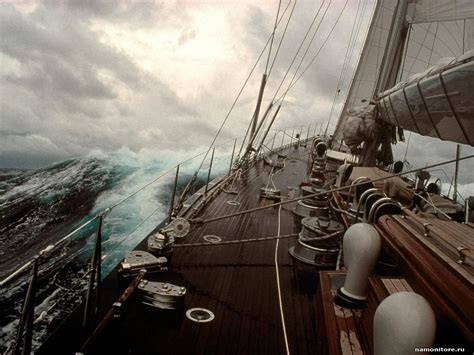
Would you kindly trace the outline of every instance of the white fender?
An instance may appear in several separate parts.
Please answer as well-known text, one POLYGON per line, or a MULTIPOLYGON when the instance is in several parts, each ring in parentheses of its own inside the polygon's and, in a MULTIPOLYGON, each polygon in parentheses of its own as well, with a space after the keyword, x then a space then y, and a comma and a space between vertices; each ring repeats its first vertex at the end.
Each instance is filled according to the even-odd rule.
POLYGON ((411 292, 399 292, 391 295, 382 301, 375 312, 374 319, 374 351, 375 355, 412 354, 415 348, 431 348, 434 342, 436 331, 436 321, 434 313, 429 303, 421 295, 411 292))

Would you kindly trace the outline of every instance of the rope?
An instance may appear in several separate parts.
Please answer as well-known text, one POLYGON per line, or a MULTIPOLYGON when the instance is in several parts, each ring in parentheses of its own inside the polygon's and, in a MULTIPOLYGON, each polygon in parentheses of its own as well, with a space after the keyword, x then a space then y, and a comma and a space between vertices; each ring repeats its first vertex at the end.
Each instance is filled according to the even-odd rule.
MULTIPOLYGON (((282 323, 284 337, 286 350, 287 355, 290 355, 290 352, 288 343, 288 339, 287 335, 284 315, 283 308, 281 292, 279 272, 278 263, 278 255, 279 239, 277 239, 275 247, 275 267, 277 286, 279 303, 281 319, 282 323)), ((281 205, 279 206, 278 217, 278 229, 277 233, 279 237, 280 234, 281 228, 281 205)))
POLYGON ((279 46, 278 44, 277 50, 272 62, 268 75, 267 80, 271 73, 277 57, 281 47, 281 45, 284 39, 287 32, 288 27, 294 11, 297 3, 297 0, 295 0, 294 4, 290 13, 289 17, 287 21, 281 38, 280 37, 279 46))
MULTIPOLYGON (((250 78, 257 66, 270 41, 273 39, 273 36, 270 36, 261 52, 260 53, 255 63, 243 84, 232 104, 223 121, 220 126, 209 147, 206 153, 197 170, 198 172, 202 168, 203 164, 214 144, 221 132, 236 104, 247 84, 250 78)), ((284 12, 281 17, 276 24, 276 28, 278 27, 280 22, 284 15, 284 12)), ((286 8, 285 11, 286 13, 286 8)))
MULTIPOLYGON (((311 22, 301 42, 299 47, 296 52, 277 89, 272 99, 272 102, 274 102, 276 97, 292 67, 301 49, 302 48, 307 37, 313 27, 316 20, 325 2, 325 0, 321 3, 321 4, 311 22)), ((311 39, 307 48, 309 48, 311 45, 315 37, 315 35, 318 31, 324 17, 330 4, 329 4, 324 13, 311 39)))
POLYGON ((208 223, 241 215, 279 206, 285 204, 296 202, 303 199, 311 198, 319 196, 328 194, 332 192, 342 191, 351 187, 355 187, 363 185, 369 182, 374 182, 381 181, 395 177, 410 174, 418 171, 432 168, 453 163, 457 161, 460 161, 472 158, 474 157, 474 155, 470 155, 458 159, 454 159, 430 165, 405 172, 401 172, 387 177, 382 177, 370 180, 366 180, 360 183, 348 186, 344 186, 326 191, 312 194, 276 203, 258 207, 242 211, 236 212, 231 214, 219 216, 212 218, 204 220, 191 220, 191 222, 202 224, 208 223))
MULTIPOLYGON (((237 156, 239 159, 241 154, 249 133, 251 125, 253 120, 253 115, 252 118, 249 123, 248 127, 243 140, 240 147, 239 152, 237 156)), ((247 79, 247 82, 256 67, 268 44, 269 44, 271 37, 267 40, 267 41, 264 47, 259 56, 259 57, 247 79)), ((278 27, 286 12, 291 2, 291 0, 286 7, 282 15, 278 21, 277 27, 278 27)), ((237 100, 237 98, 234 102, 233 106, 234 106, 237 100)), ((240 91, 239 96, 241 93, 240 91)), ((228 116, 230 113, 229 111, 228 116)))
POLYGON ((325 45, 329 39, 340 19, 348 3, 348 0, 346 0, 345 4, 337 18, 336 21, 332 27, 320 48, 319 48, 317 52, 310 62, 303 71, 294 82, 290 82, 289 86, 285 92, 278 100, 282 100, 283 101, 287 94, 291 89, 301 78, 305 73, 311 66, 317 58, 322 49, 325 45))
POLYGON ((267 74, 268 65, 270 60, 274 38, 277 26, 278 19, 281 6, 281 0, 279 2, 277 13, 275 18, 275 22, 273 32, 272 31, 270 46, 268 55, 265 68, 265 74, 267 74))
POLYGON ((268 237, 248 238, 249 239, 232 240, 217 242, 209 242, 180 244, 176 244, 173 246, 174 248, 187 247, 193 247, 214 246, 231 245, 248 243, 265 241, 278 239, 284 239, 288 238, 297 237, 299 234, 289 234, 287 235, 280 235, 268 237))
MULTIPOLYGON (((118 202, 110 207, 108 208, 109 212, 115 208, 128 200, 157 181, 163 177, 176 169, 177 165, 171 168, 157 177, 151 181, 147 183, 137 190, 123 199, 118 202)), ((203 151, 179 163, 181 164, 178 165, 182 165, 204 154, 207 151, 203 151)), ((215 147, 220 147, 234 141, 234 139, 227 141, 215 147)))
POLYGON ((353 38, 357 38, 357 33, 354 37, 355 31, 356 26, 359 14, 360 6, 360 0, 358 6, 354 20, 351 30, 348 47, 347 47, 341 71, 336 88, 331 108, 326 127, 324 135, 326 136, 331 120, 336 101, 339 95, 346 69, 348 65, 349 58, 352 57, 353 43, 353 38))

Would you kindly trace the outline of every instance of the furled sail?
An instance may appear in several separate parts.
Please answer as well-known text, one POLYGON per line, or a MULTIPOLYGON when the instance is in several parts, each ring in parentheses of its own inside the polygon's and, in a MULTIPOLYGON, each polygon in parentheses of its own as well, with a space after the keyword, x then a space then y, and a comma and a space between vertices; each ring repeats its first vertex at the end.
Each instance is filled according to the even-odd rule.
POLYGON ((420 134, 469 145, 474 145, 474 100, 472 94, 474 91, 474 21, 474 1, 419 1, 408 3, 407 18, 410 27, 407 37, 401 65, 398 71, 398 85, 377 95, 377 103, 383 120, 391 124, 420 134))
POLYGON ((382 93, 376 100, 382 119, 392 125, 401 127, 411 131, 441 139, 474 146, 474 49, 458 58, 441 61, 439 66, 434 66, 422 73, 410 77, 407 81, 400 83, 391 89, 382 93))
POLYGON ((334 135, 337 140, 343 137, 345 115, 351 107, 368 105, 370 100, 376 99, 383 120, 389 124, 422 134, 465 144, 474 145, 474 101, 472 97, 474 81, 474 64, 471 51, 474 47, 474 0, 401 0, 397 1, 380 0, 377 5, 362 54, 344 107, 334 135), (399 12, 403 5, 403 12, 399 12), (402 21, 397 20, 401 16, 402 21))

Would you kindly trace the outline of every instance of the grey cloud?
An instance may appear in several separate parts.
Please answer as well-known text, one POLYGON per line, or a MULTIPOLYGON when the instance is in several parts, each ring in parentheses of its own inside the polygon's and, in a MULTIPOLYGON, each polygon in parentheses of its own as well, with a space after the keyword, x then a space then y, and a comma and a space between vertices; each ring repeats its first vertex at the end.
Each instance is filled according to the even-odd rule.
POLYGON ((116 1, 94 0, 70 0, 61 2, 53 1, 46 1, 49 6, 58 8, 65 12, 77 14, 87 18, 94 18, 107 19, 111 21, 121 22, 124 25, 128 25, 144 27, 152 26, 156 24, 156 18, 158 14, 163 8, 163 4, 155 1, 126 1, 122 0, 116 1))
POLYGON ((196 31, 193 29, 186 29, 182 31, 178 39, 178 44, 181 45, 195 38, 196 38, 196 31))
MULTIPOLYGON (((116 150, 123 145, 132 144, 134 130, 132 117, 137 113, 134 104, 120 97, 117 90, 125 90, 138 97, 153 91, 155 95, 155 115, 161 114, 166 117, 192 113, 169 87, 157 78, 142 72, 129 56, 102 42, 98 33, 93 32, 82 17, 69 8, 68 13, 57 3, 41 4, 30 14, 22 14, 9 4, 0 4, 0 50, 5 57, 2 77, 0 113, 1 117, 0 129, 25 135, 32 130, 48 138, 52 144, 66 148, 75 155, 85 154, 90 149, 116 150), (101 72, 107 75, 107 81, 101 76, 101 72), (126 126, 126 132, 119 131, 126 126)), ((38 152, 21 152, 18 144, 12 144, 16 147, 16 153, 3 146, 0 154, 5 163, 15 161, 14 157, 22 154, 33 155, 41 161, 56 159, 65 155, 44 152, 46 159, 39 159, 38 152)), ((149 102, 139 106, 140 111, 150 109, 149 102)), ((26 165, 35 159, 21 159, 26 165)))

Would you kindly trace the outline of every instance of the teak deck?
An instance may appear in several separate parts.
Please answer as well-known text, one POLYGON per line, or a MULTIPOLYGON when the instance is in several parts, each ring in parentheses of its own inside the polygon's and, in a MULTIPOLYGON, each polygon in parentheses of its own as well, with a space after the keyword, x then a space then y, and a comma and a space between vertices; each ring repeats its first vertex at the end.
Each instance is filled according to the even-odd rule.
POLYGON ((377 307, 385 298, 394 293, 399 292, 414 291, 404 278, 394 277, 382 277, 374 276, 369 279, 369 293, 366 307, 363 309, 357 309, 353 310, 336 305, 333 301, 337 289, 343 285, 346 273, 345 271, 326 271, 320 273, 320 277, 321 289, 320 287, 318 310, 324 322, 319 325, 319 335, 325 337, 325 342, 320 345, 319 353, 324 354, 356 355, 369 354, 373 354, 373 317, 377 307))
MULTIPOLYGON (((274 207, 201 225, 193 225, 190 234, 183 240, 177 241, 167 272, 145 276, 149 280, 170 282, 187 288, 184 309, 176 311, 158 310, 131 300, 123 310, 121 317, 114 320, 100 337, 91 353, 101 354, 280 354, 286 351, 277 286, 275 260, 276 240, 224 245, 177 247, 182 244, 203 243, 205 235, 217 235, 224 241, 273 236, 277 236, 280 222, 280 236, 298 232, 292 211, 294 204, 285 204, 280 209, 274 207), (185 310, 196 307, 210 309, 216 318, 208 323, 195 323, 185 317, 185 310)), ((468 261, 472 263, 473 240, 474 230, 472 226, 426 218, 404 210, 405 216, 382 216, 376 226, 381 236, 384 250, 397 265, 395 274, 402 273, 404 277, 387 276, 371 276, 367 306, 363 311, 344 309, 333 304, 333 295, 344 282, 344 271, 319 272, 316 268, 294 261, 287 252, 297 238, 279 239, 277 255, 282 304, 290 354, 371 354, 373 350, 373 315, 379 303, 391 293, 413 290, 426 298, 434 309, 437 319, 437 346, 468 346, 474 343, 472 332, 474 315, 472 306, 473 280, 472 266, 458 265, 459 253, 458 248, 462 247, 468 261)), ((273 201, 260 198, 260 188, 266 185, 271 168, 261 160, 251 167, 244 178, 240 179, 232 188, 239 190, 237 196, 213 189, 214 198, 196 217, 206 219, 273 203, 273 201)), ((308 149, 290 147, 281 152, 286 155, 284 168, 272 177, 283 198, 294 194, 301 182, 306 181, 310 167, 308 163, 308 149)), ((39 354, 72 354, 79 349, 84 340, 81 325, 82 309, 78 308, 40 349, 39 354)), ((106 312, 127 284, 114 272, 103 282, 102 313, 106 312)), ((188 201, 187 216, 200 204, 197 193, 188 201)), ((335 193, 336 204, 342 204, 340 196, 335 193)), ((138 248, 146 249, 146 239, 138 248)), ((388 270, 381 269, 377 275, 383 275, 388 270)), ((271 158, 277 160, 277 152, 271 158)))
MULTIPOLYGON (((276 240, 231 245, 175 248, 170 264, 170 272, 146 276, 151 280, 168 281, 187 288, 184 310, 177 311, 160 311, 131 301, 120 319, 115 320, 99 340, 94 353, 135 354, 276 354, 286 352, 278 297, 275 264, 275 254, 276 240), (185 310, 194 307, 206 308, 214 313, 215 319, 208 323, 194 323, 184 316, 185 310)), ((278 260, 283 309, 290 352, 296 354, 316 354, 318 347, 316 329, 316 290, 318 282, 318 271, 314 268, 296 264, 288 253, 296 238, 279 239, 278 260)), ((277 235, 279 208, 272 208, 195 227, 182 243, 202 243, 204 235, 216 235, 225 240, 234 240, 277 235)), ((200 217, 218 216, 275 202, 260 198, 259 189, 266 184, 271 167, 260 161, 248 170, 247 177, 233 186, 239 190, 238 196, 222 192, 204 209, 200 217), (229 205, 228 200, 238 201, 240 205, 229 205)), ((281 191, 282 196, 286 196, 290 187, 298 187, 308 173, 308 151, 302 147, 297 150, 292 147, 284 152, 287 156, 284 168, 273 177, 274 183, 281 191)), ((79 328, 71 326, 69 330, 60 329, 41 349, 40 353, 50 353, 54 349, 64 349, 64 354, 77 351, 80 346, 79 328), (76 339, 71 339, 70 332, 77 332, 76 339)), ((280 235, 294 234, 293 204, 288 204, 281 207, 280 235)), ((106 279, 103 302, 107 307, 118 297, 116 274, 106 279)))

